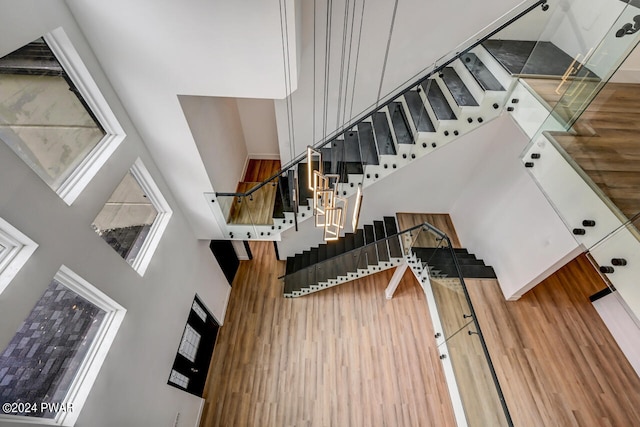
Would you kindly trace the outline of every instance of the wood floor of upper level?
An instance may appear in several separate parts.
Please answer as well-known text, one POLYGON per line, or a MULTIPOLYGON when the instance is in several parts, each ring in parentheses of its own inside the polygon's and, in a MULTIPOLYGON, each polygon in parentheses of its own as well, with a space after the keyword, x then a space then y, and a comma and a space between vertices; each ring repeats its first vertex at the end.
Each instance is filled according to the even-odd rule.
MULTIPOLYGON (((567 153, 588 176, 593 182, 619 209, 629 219, 640 212, 640 143, 637 138, 640 133, 640 84, 607 83, 598 94, 573 126, 575 133, 553 132, 551 134, 567 153)), ((557 91, 560 81, 555 79, 539 79, 531 78, 524 81, 551 106, 556 106, 565 90, 576 90, 566 84, 557 91)))
MULTIPOLYGON (((277 278, 284 271, 284 262, 276 261, 273 244, 269 242, 251 242, 254 260, 242 262, 233 286, 226 318, 219 335, 209 375, 201 426, 454 426, 455 422, 423 291, 412 275, 407 271, 394 298, 386 301, 384 291, 393 271, 387 271, 300 298, 282 298, 282 284, 277 278)), ((640 380, 623 355, 587 297, 604 286, 586 258, 581 257, 557 272, 518 301, 505 302, 496 280, 468 281, 469 291, 516 426, 640 426, 640 380)))

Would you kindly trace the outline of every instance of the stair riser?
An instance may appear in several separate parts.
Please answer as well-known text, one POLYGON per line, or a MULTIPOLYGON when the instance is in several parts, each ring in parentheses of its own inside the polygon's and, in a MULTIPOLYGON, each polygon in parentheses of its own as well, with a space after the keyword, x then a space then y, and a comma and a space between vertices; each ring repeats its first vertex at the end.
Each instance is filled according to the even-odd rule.
POLYGON ((472 95, 481 106, 484 102, 485 92, 462 62, 458 60, 451 64, 454 69, 472 95))
POLYGON ((437 83, 454 113, 459 119, 463 108, 475 108, 470 106, 462 107, 458 105, 446 84, 440 77, 435 77, 433 80, 437 83))
POLYGON ((487 50, 480 46, 479 46, 471 50, 484 64, 487 68, 501 84, 508 91, 515 80, 502 66, 487 50))

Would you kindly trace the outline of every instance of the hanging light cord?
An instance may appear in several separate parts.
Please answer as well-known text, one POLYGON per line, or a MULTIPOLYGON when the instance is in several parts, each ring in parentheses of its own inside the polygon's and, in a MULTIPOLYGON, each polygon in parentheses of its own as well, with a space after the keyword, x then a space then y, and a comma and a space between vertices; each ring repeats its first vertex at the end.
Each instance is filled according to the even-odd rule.
POLYGON ((376 108, 378 107, 380 100, 384 77, 385 75, 390 45, 392 37, 395 21, 398 3, 398 0, 395 0, 394 6, 390 28, 387 43, 382 71, 380 82, 376 99, 376 108))
POLYGON ((280 11, 281 31, 284 62, 285 94, 285 98, 287 113, 287 123, 289 142, 290 155, 291 159, 295 158, 295 137, 294 122, 293 107, 290 56, 289 41, 286 3, 283 5, 284 0, 279 0, 280 11))
MULTIPOLYGON (((354 71, 354 81, 353 86, 350 106, 349 115, 350 121, 353 116, 353 107, 355 94, 356 78, 358 70, 359 56, 361 41, 363 22, 364 15, 365 5, 366 0, 362 0, 362 6, 360 22, 358 39, 356 53, 356 57, 354 71)), ((354 11, 355 9, 355 2, 354 4, 354 11)))

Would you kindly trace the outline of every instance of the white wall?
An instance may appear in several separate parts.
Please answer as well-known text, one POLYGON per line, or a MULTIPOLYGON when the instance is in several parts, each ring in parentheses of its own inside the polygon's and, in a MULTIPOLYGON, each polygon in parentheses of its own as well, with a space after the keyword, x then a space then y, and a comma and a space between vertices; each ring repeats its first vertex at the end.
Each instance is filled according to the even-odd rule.
POLYGON ((633 315, 631 311, 617 292, 613 292, 593 302, 595 308, 610 331, 620 348, 623 352, 638 375, 640 375, 640 348, 637 343, 640 342, 640 321, 633 315))
POLYGON ((274 101, 269 99, 236 98, 237 106, 241 122, 247 152, 250 158, 260 158, 279 159, 279 150, 274 101))
POLYGON ((238 182, 242 181, 247 152, 242 125, 235 98, 191 96, 179 96, 180 103, 210 181, 217 191, 226 192, 235 192, 238 182))
POLYGON ((494 0, 487 2, 470 2, 462 0, 439 2, 413 0, 399 1, 391 41, 384 78, 382 72, 395 2, 386 0, 370 0, 363 4, 363 0, 350 2, 347 19, 345 24, 345 0, 333 1, 329 49, 329 57, 325 55, 327 21, 326 2, 304 2, 303 12, 301 73, 297 91, 289 98, 289 108, 293 108, 293 115, 288 114, 286 100, 276 102, 280 150, 284 163, 304 151, 307 145, 320 141, 350 118, 371 108, 375 103, 382 78, 381 96, 388 93, 431 68, 434 62, 518 4, 511 0, 494 0), (314 35, 313 3, 317 4, 314 35), (325 65, 328 70, 329 85, 325 85, 325 65), (346 46, 342 47, 346 23, 346 46), (325 92, 329 102, 325 104, 325 92), (293 124, 291 131, 288 118, 293 124))
POLYGON ((626 60, 612 77, 610 81, 618 83, 640 83, 640 50, 636 47, 626 60))
POLYGON ((3 349, 63 263, 127 309, 127 314, 76 424, 96 427, 127 426, 171 426, 180 411, 180 426, 194 426, 201 400, 166 384, 195 292, 219 320, 223 318, 230 289, 206 242, 196 240, 185 215, 150 155, 87 43, 62 1, 6 1, 0 2, 0 57, 59 26, 64 28, 126 132, 127 138, 72 205, 68 206, 4 144, 0 142, 0 215, 39 244, 39 248, 0 296, 0 345, 3 349), (92 230, 91 223, 138 155, 142 159, 160 189, 173 209, 173 215, 144 277, 140 276, 92 230))
POLYGON ((119 97, 158 164, 197 236, 201 238, 221 238, 221 234, 202 193, 219 190, 211 183, 178 101, 177 95, 282 99, 289 89, 295 89, 296 79, 286 86, 283 45, 290 50, 290 74, 294 77, 298 74, 296 53, 294 0, 209 1, 189 0, 178 2, 167 0, 110 1, 90 0, 67 0, 68 4, 119 97), (281 8, 284 4, 288 12, 285 23, 288 30, 289 44, 284 43, 281 8))
POLYGON ((519 156, 529 140, 508 115, 504 115, 491 124, 495 137, 478 139, 478 143, 483 145, 485 154, 473 173, 473 177, 461 193, 451 212, 452 217, 462 244, 494 267, 506 298, 517 298, 579 252, 578 244, 521 163, 519 156))

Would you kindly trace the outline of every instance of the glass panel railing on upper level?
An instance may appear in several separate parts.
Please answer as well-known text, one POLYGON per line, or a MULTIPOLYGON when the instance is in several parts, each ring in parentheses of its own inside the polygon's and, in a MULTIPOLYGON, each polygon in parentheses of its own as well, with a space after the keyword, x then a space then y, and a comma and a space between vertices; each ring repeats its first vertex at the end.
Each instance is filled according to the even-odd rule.
POLYGON ((580 244, 590 247, 626 222, 628 218, 640 210, 640 198, 629 191, 637 185, 637 170, 635 160, 640 152, 640 146, 635 141, 640 127, 635 125, 640 117, 635 118, 634 91, 640 92, 640 86, 608 82, 640 40, 636 21, 640 22, 640 9, 622 2, 607 3, 608 10, 587 30, 572 24, 576 17, 588 12, 577 7, 588 3, 575 2, 569 7, 555 10, 543 34, 555 43, 537 41, 522 66, 528 77, 521 81, 513 96, 520 101, 513 109, 514 117, 532 139, 522 154, 522 160, 541 189, 580 244), (549 57, 562 57, 568 65, 564 73, 558 76, 560 70, 548 71, 549 57), (572 59, 564 52, 557 50, 558 43, 577 52, 577 45, 582 49, 572 59))
MULTIPOLYGON (((561 128, 568 130, 636 45, 638 40, 634 18, 640 13, 640 9, 621 1, 607 2, 588 0, 575 0, 568 2, 549 2, 546 14, 530 13, 482 44, 511 74, 526 78, 529 83, 523 86, 552 113, 561 128)), ((533 130, 539 129, 547 115, 534 114, 532 119, 530 110, 531 104, 528 100, 518 99, 527 102, 526 106, 513 106, 514 114, 523 127, 528 127, 533 130), (520 109, 523 115, 517 114, 520 109)), ((546 130, 554 124, 549 122, 544 125, 546 130)))

